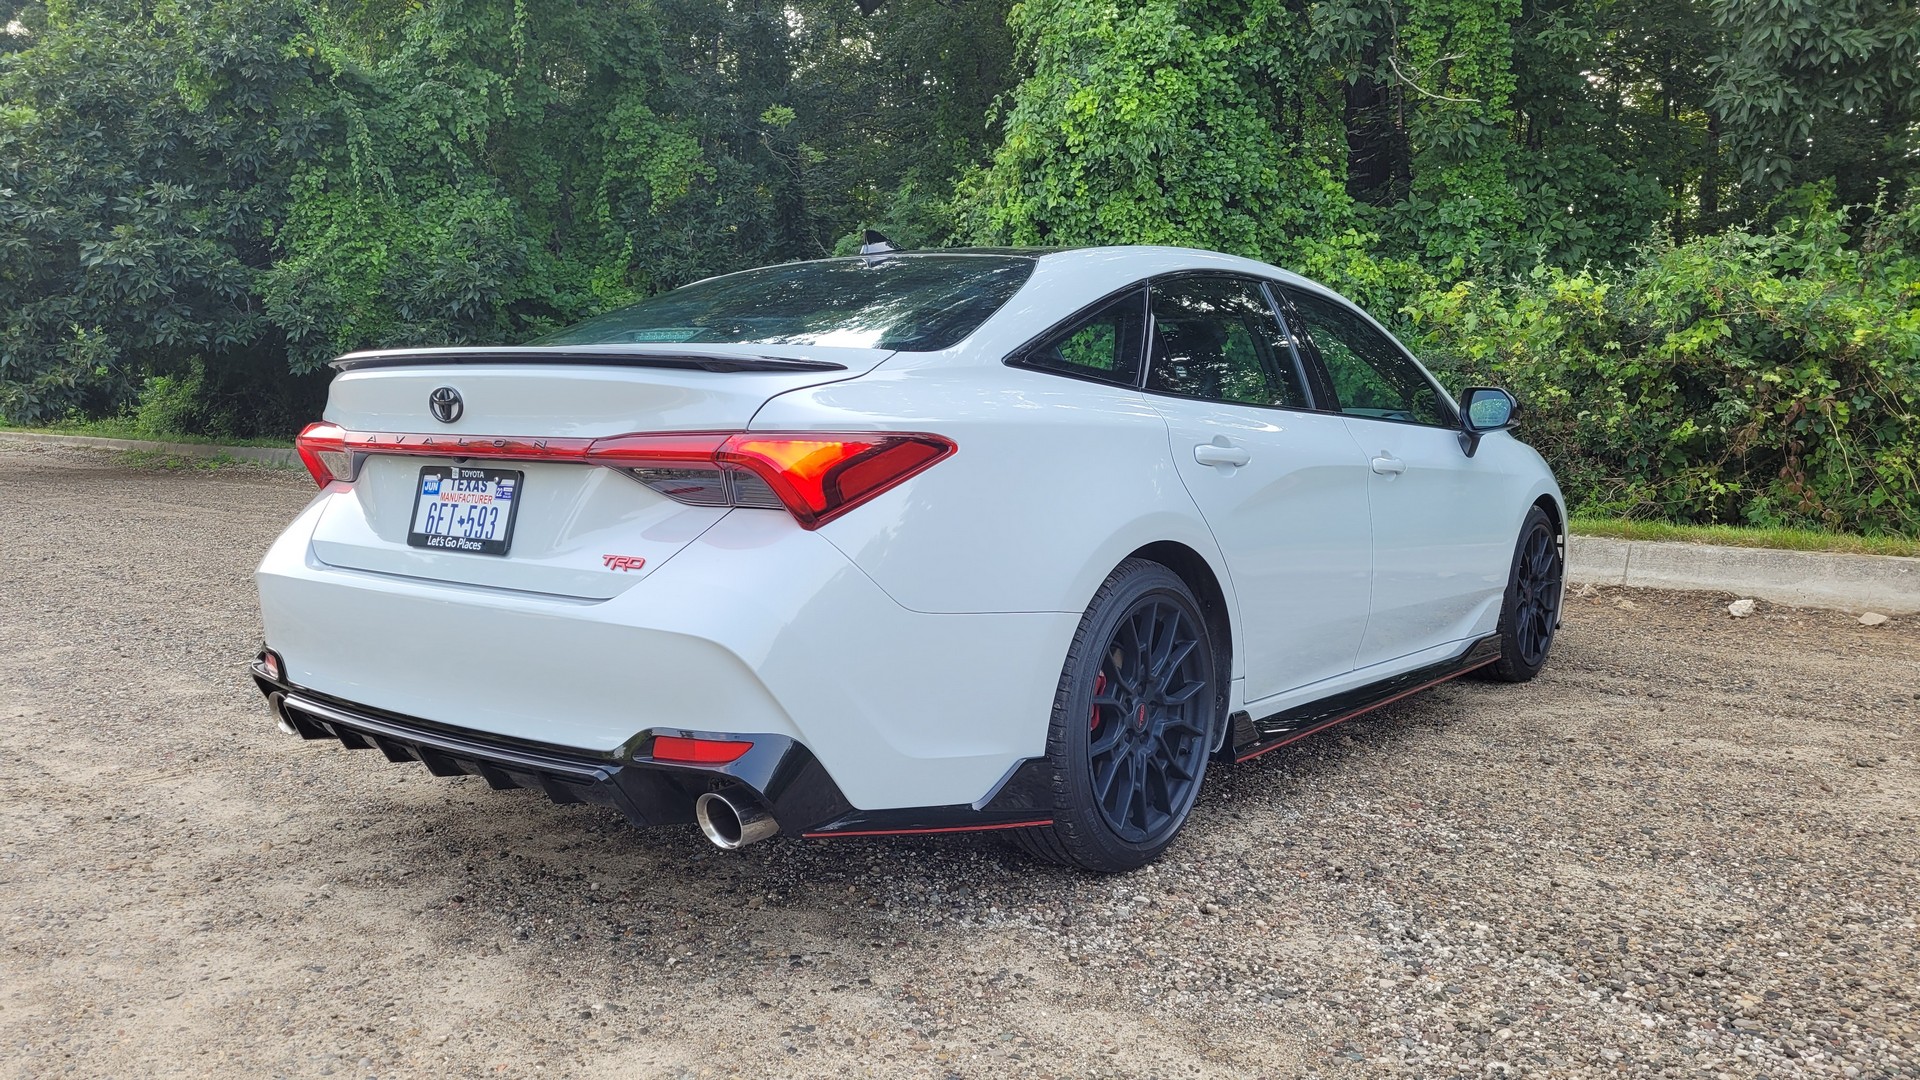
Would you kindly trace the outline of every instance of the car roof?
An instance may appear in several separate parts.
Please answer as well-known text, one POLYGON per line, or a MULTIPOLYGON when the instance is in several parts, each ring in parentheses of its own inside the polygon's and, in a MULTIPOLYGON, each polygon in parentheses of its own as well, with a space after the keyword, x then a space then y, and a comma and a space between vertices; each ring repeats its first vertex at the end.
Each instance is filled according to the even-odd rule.
POLYGON ((1308 278, 1274 265, 1249 258, 1213 251, 1186 247, 1147 245, 1109 245, 1059 249, 1042 253, 1040 261, 1050 269, 1090 272, 1120 270, 1120 275, 1133 280, 1163 274, 1203 270, 1241 273, 1322 291, 1330 291, 1308 278))
MULTIPOLYGON (((1101 245, 1073 247, 964 247, 912 249, 843 256, 773 265, 795 266, 813 262, 848 262, 856 260, 943 258, 978 256, 1029 259, 1049 277, 1061 274, 1110 280, 1113 288, 1156 275, 1203 270, 1242 273, 1338 296, 1324 285, 1286 269, 1257 260, 1204 249, 1156 245, 1101 245)), ((748 271, 733 271, 718 278, 748 271)))
POLYGON ((775 264, 791 267, 810 263, 986 257, 1032 260, 1035 271, 1012 299, 955 348, 934 353, 903 354, 899 363, 941 363, 940 356, 971 357, 977 347, 992 353, 1005 353, 1075 309, 1155 276, 1200 271, 1242 274, 1328 296, 1355 310, 1389 338, 1392 333, 1369 314, 1324 285, 1280 267, 1248 258, 1204 249, 1156 245, 1107 245, 1076 247, 963 247, 902 250, 775 264))
POLYGON ((963 247, 902 250, 867 256, 842 256, 837 258, 906 258, 977 255, 1030 258, 1056 269, 1102 270, 1115 264, 1124 264, 1124 274, 1135 279, 1159 274, 1211 269, 1249 274, 1324 291, 1325 287, 1292 271, 1253 259, 1204 249, 1157 245, 1098 245, 1063 247, 963 247))
POLYGON ((1356 313, 1397 345, 1398 340, 1378 319, 1328 287, 1296 273, 1254 259, 1195 248, 1148 245, 1111 245, 1043 250, 1029 249, 937 249, 908 253, 888 253, 888 258, 994 250, 1007 255, 1032 254, 1036 268, 1024 286, 974 333, 953 348, 939 353, 899 354, 888 363, 895 366, 976 362, 981 357, 1005 356, 1075 312, 1156 276, 1202 271, 1241 274, 1327 297, 1356 313))

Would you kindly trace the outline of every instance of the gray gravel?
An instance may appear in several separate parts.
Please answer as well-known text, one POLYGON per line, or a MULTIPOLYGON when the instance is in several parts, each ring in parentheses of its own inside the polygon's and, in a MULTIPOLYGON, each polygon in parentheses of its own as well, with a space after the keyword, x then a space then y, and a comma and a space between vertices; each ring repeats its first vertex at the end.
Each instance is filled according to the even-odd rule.
POLYGON ((1209 779, 1190 830, 1158 867, 1119 879, 1086 877, 1028 861, 990 838, 767 843, 726 856, 685 828, 637 832, 598 808, 568 807, 277 734, 243 673, 259 634, 249 574, 259 552, 311 492, 300 474, 260 469, 161 471, 86 452, 0 442, 0 1075, 677 1076, 1920 1076, 1920 843, 1920 618, 1864 627, 1852 616, 1758 604, 1751 618, 1729 618, 1726 595, 1599 590, 1575 600, 1552 664, 1533 685, 1449 684, 1209 779))

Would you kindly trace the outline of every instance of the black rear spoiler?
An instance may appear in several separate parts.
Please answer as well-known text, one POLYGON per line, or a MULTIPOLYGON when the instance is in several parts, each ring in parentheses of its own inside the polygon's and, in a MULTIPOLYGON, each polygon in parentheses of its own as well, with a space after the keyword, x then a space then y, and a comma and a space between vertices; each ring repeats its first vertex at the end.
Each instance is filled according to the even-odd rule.
POLYGON ((828 361, 764 356, 737 356, 652 350, 644 348, 597 346, 592 347, 536 346, 503 347, 487 346, 367 350, 344 355, 330 362, 330 366, 339 371, 387 367, 537 363, 575 365, 706 370, 716 372, 790 372, 847 370, 844 365, 828 361))

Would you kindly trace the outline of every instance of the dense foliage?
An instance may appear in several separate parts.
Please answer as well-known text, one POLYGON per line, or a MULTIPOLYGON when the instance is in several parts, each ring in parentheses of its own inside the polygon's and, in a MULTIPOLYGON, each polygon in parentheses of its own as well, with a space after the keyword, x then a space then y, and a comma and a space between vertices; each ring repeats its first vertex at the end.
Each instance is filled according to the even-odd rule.
POLYGON ((1521 279, 1495 284, 1464 282, 1422 293, 1407 310, 1428 363, 1455 385, 1492 382, 1511 387, 1526 403, 1526 437, 1555 463, 1563 488, 1589 510, 1687 521, 1821 528, 1920 535, 1920 209, 1873 216, 1850 237, 1846 213, 1815 201, 1764 234, 1736 228, 1682 242, 1662 240, 1624 267, 1569 270, 1544 265, 1521 279))
POLYGON ((906 244, 1170 242, 1239 251, 1295 267, 1362 300, 1453 376, 1500 379, 1527 398, 1529 428, 1582 506, 1641 515, 1920 532, 1915 466, 1920 241, 1912 201, 1920 166, 1920 9, 1908 0, 673 0, 0 0, 0 416, 25 421, 131 412, 202 434, 284 433, 316 409, 329 356, 370 345, 512 340, 716 271, 848 251, 866 226, 906 244))
POLYGON ((117 410, 157 376, 159 393, 198 387, 197 429, 225 435, 287 430, 315 409, 325 378, 308 375, 333 355, 363 346, 522 339, 590 312, 723 270, 831 253, 865 224, 894 229, 903 242, 937 243, 949 235, 952 178, 989 148, 985 112, 1006 81, 1005 5, 985 0, 894 0, 869 18, 849 3, 714 3, 709 0, 484 0, 396 4, 283 0, 55 0, 45 5, 0 2, 0 280, 0 414, 21 421, 117 410))

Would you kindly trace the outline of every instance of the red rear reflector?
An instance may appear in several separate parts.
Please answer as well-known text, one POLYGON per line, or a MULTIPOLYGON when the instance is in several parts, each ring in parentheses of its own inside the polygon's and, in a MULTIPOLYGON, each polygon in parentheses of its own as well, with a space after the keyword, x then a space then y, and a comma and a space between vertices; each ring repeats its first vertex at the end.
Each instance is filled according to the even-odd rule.
POLYGON ((340 426, 327 422, 317 422, 307 426, 295 440, 296 451, 319 487, 324 488, 335 481, 348 482, 351 477, 351 458, 346 446, 347 434, 340 426))
POLYGON ((651 755, 655 761, 699 765, 713 765, 730 763, 742 757, 752 746, 752 742, 715 740, 666 736, 657 736, 654 740, 651 755))

